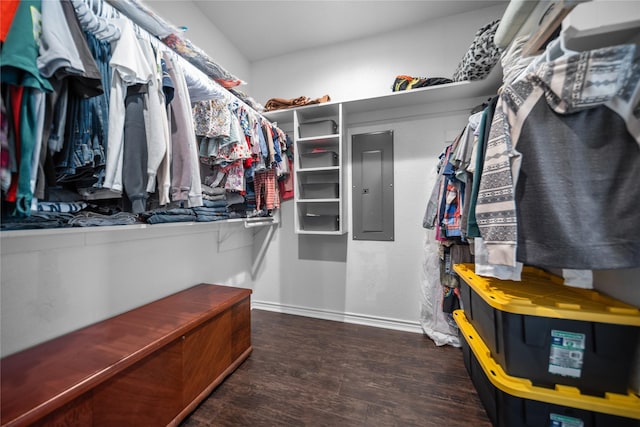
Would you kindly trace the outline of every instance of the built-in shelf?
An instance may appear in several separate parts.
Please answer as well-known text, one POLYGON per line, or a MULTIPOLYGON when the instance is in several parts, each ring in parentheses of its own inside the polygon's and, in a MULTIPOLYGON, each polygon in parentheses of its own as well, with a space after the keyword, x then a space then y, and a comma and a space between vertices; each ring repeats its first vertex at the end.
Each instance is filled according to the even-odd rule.
POLYGON ((299 138, 297 142, 300 144, 303 144, 307 142, 314 144, 335 142, 339 139, 340 135, 336 134, 332 134, 334 135, 322 135, 315 137, 313 137, 299 138))
POLYGON ((100 233, 128 230, 142 230, 146 229, 153 230, 171 229, 178 228, 195 232, 207 230, 214 230, 232 224, 242 224, 245 228, 249 228, 274 225, 279 223, 278 215, 271 217, 238 218, 215 221, 203 222, 178 222, 154 224, 143 224, 145 223, 126 225, 100 226, 51 228, 20 230, 1 230, 0 235, 1 240, 22 237, 34 237, 50 235, 58 235, 62 234, 66 235, 75 234, 100 233))
POLYGON ((342 106, 345 124, 350 124, 350 117, 357 114, 383 110, 390 110, 400 108, 412 107, 421 105, 491 96, 495 93, 502 83, 502 70, 500 66, 496 66, 488 76, 482 80, 457 82, 396 92, 373 97, 317 104, 289 109, 267 112, 263 115, 270 120, 285 123, 293 123, 293 111, 298 112, 306 117, 312 117, 313 111, 320 107, 337 109, 338 105, 342 106))
POLYGON ((341 167, 337 166, 328 166, 330 167, 326 167, 306 168, 301 168, 297 170, 295 172, 302 173, 318 171, 339 171, 341 167))
POLYGON ((340 235, 346 233, 346 214, 345 182, 343 176, 343 169, 345 162, 343 139, 344 126, 342 105, 338 103, 315 105, 307 108, 297 109, 292 113, 294 126, 294 169, 296 174, 294 229, 297 234, 317 234, 340 235))
POLYGON ((403 91, 367 98, 311 105, 263 113, 270 120, 293 127, 295 160, 294 165, 297 181, 294 197, 295 201, 295 232, 299 234, 334 234, 338 235, 346 233, 346 205, 344 167, 346 144, 343 140, 349 125, 366 121, 405 119, 411 114, 440 113, 457 109, 470 109, 479 98, 488 98, 494 95, 502 82, 502 70, 498 65, 484 80, 457 82, 403 91), (338 166, 312 167, 302 167, 300 160, 301 153, 308 153, 312 150, 331 150, 339 153, 338 166), (334 134, 300 137, 299 125, 322 119, 331 119, 337 122, 339 130, 334 134), (304 197, 303 186, 311 182, 324 182, 338 185, 338 198, 321 197, 315 198, 304 197), (313 174, 326 173, 334 170, 335 176, 328 179, 311 181, 313 174), (313 221, 314 225, 305 227, 305 222, 313 221))

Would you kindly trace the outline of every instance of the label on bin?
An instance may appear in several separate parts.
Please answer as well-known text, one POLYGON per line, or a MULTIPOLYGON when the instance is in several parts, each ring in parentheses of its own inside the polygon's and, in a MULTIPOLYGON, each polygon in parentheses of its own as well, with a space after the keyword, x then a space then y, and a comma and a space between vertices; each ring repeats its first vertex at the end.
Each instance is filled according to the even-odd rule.
POLYGON ((585 346, 585 334, 555 330, 551 330, 551 344, 549 360, 549 373, 578 378, 581 376, 581 371, 585 346))
POLYGON ((550 413, 550 420, 549 427, 584 427, 584 423, 581 419, 550 413))

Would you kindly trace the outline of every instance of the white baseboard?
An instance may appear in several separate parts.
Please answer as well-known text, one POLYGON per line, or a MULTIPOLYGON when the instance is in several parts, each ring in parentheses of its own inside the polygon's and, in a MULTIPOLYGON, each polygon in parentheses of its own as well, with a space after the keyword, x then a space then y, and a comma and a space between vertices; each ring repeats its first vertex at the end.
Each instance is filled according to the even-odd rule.
POLYGON ((314 318, 376 327, 415 333, 423 333, 420 323, 395 319, 379 317, 350 313, 345 313, 329 310, 304 307, 260 301, 251 301, 252 309, 269 311, 314 318))

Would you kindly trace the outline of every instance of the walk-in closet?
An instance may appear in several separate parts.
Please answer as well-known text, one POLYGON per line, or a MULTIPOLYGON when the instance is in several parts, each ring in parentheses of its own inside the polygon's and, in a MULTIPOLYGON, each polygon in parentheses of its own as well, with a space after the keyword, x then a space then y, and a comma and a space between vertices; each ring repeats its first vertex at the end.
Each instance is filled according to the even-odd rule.
POLYGON ((640 2, 625 0, 420 0, 402 1, 61 0, 1 0, 0 5, 0 426, 315 426, 640 427, 640 169, 640 2))

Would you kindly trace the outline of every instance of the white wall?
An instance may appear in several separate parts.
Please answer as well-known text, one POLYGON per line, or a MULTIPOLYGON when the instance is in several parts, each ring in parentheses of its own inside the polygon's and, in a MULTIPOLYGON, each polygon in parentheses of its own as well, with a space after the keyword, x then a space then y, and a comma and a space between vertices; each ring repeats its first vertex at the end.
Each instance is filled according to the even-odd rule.
MULTIPOLYGON (((425 113, 406 119, 387 121, 380 119, 385 114, 375 113, 379 117, 369 123, 367 114, 349 118, 356 121, 349 126, 344 140, 347 145, 354 134, 387 130, 394 130, 394 181, 395 241, 389 242, 353 241, 351 234, 338 236, 295 235, 293 225, 293 202, 284 202, 280 227, 272 240, 270 249, 255 278, 253 301, 257 307, 331 319, 370 324, 406 330, 419 331, 421 268, 423 260, 423 242, 425 231, 421 226, 427 199, 433 185, 433 171, 439 155, 446 146, 446 135, 456 134, 465 125, 471 105, 466 101, 453 106, 442 113, 425 113)), ((348 200, 348 219, 351 215, 351 201, 348 200)), ((345 176, 350 177, 351 170, 348 164, 345 176)))
POLYGON ((406 75, 426 77, 451 77, 463 55, 468 49, 477 29, 502 15, 506 6, 496 6, 469 13, 461 14, 373 37, 258 61, 251 64, 251 95, 264 105, 270 97, 293 98, 304 95, 313 98, 329 94, 333 101, 343 101, 388 94, 397 75, 406 75))
POLYGON ((245 230, 242 224, 227 224, 218 232, 218 225, 214 223, 185 225, 171 224, 141 228, 121 227, 106 227, 82 229, 13 231, 1 234, 0 351, 3 356, 125 311, 199 283, 212 283, 251 288, 253 284, 250 272, 252 261, 253 232, 245 230))
MULTIPOLYGON (((350 151, 351 135, 382 130, 394 130, 395 241, 391 242, 352 241, 351 234, 339 237, 295 235, 293 229, 293 202, 285 202, 282 211, 282 222, 256 278, 253 301, 263 308, 278 309, 321 317, 376 324, 383 326, 419 331, 420 279, 424 230, 421 225, 427 198, 433 184, 429 175, 437 161, 437 157, 445 147, 445 135, 458 131, 465 125, 471 105, 462 105, 437 114, 419 114, 415 117, 388 122, 372 114, 359 117, 348 129, 344 141, 350 151)), ((504 7, 492 7, 478 12, 458 15, 420 26, 361 40, 269 59, 252 64, 252 95, 261 102, 272 97, 320 96, 328 92, 334 100, 346 100, 388 94, 396 74, 423 76, 450 76, 470 44, 477 29, 488 22, 502 15, 504 7)), ((348 166, 345 176, 351 177, 348 166)))
MULTIPOLYGON (((395 165, 395 222, 396 238, 394 242, 373 242, 353 241, 350 234, 341 238, 332 237, 298 236, 293 233, 293 202, 285 202, 282 211, 282 223, 256 279, 253 301, 267 308, 277 309, 280 304, 288 311, 330 318, 344 318, 349 321, 388 319, 392 322, 381 326, 405 326, 409 329, 418 323, 421 294, 419 290, 424 231, 420 226, 427 198, 432 186, 429 175, 445 145, 445 136, 462 128, 468 115, 464 109, 437 115, 423 115, 410 119, 385 123, 378 120, 384 115, 376 114, 360 117, 357 121, 371 121, 352 125, 344 141, 349 145, 352 134, 390 129, 394 130, 395 165)), ((272 97, 320 96, 327 93, 335 100, 346 100, 388 94, 395 75, 436 76, 452 74, 477 29, 503 13, 503 7, 493 7, 476 12, 458 15, 420 26, 363 40, 268 59, 252 64, 252 96, 262 102, 272 97)), ((640 307, 640 288, 634 285, 637 269, 614 272, 596 272, 594 276, 597 289, 640 307), (612 280, 612 276, 623 280, 612 280)))

